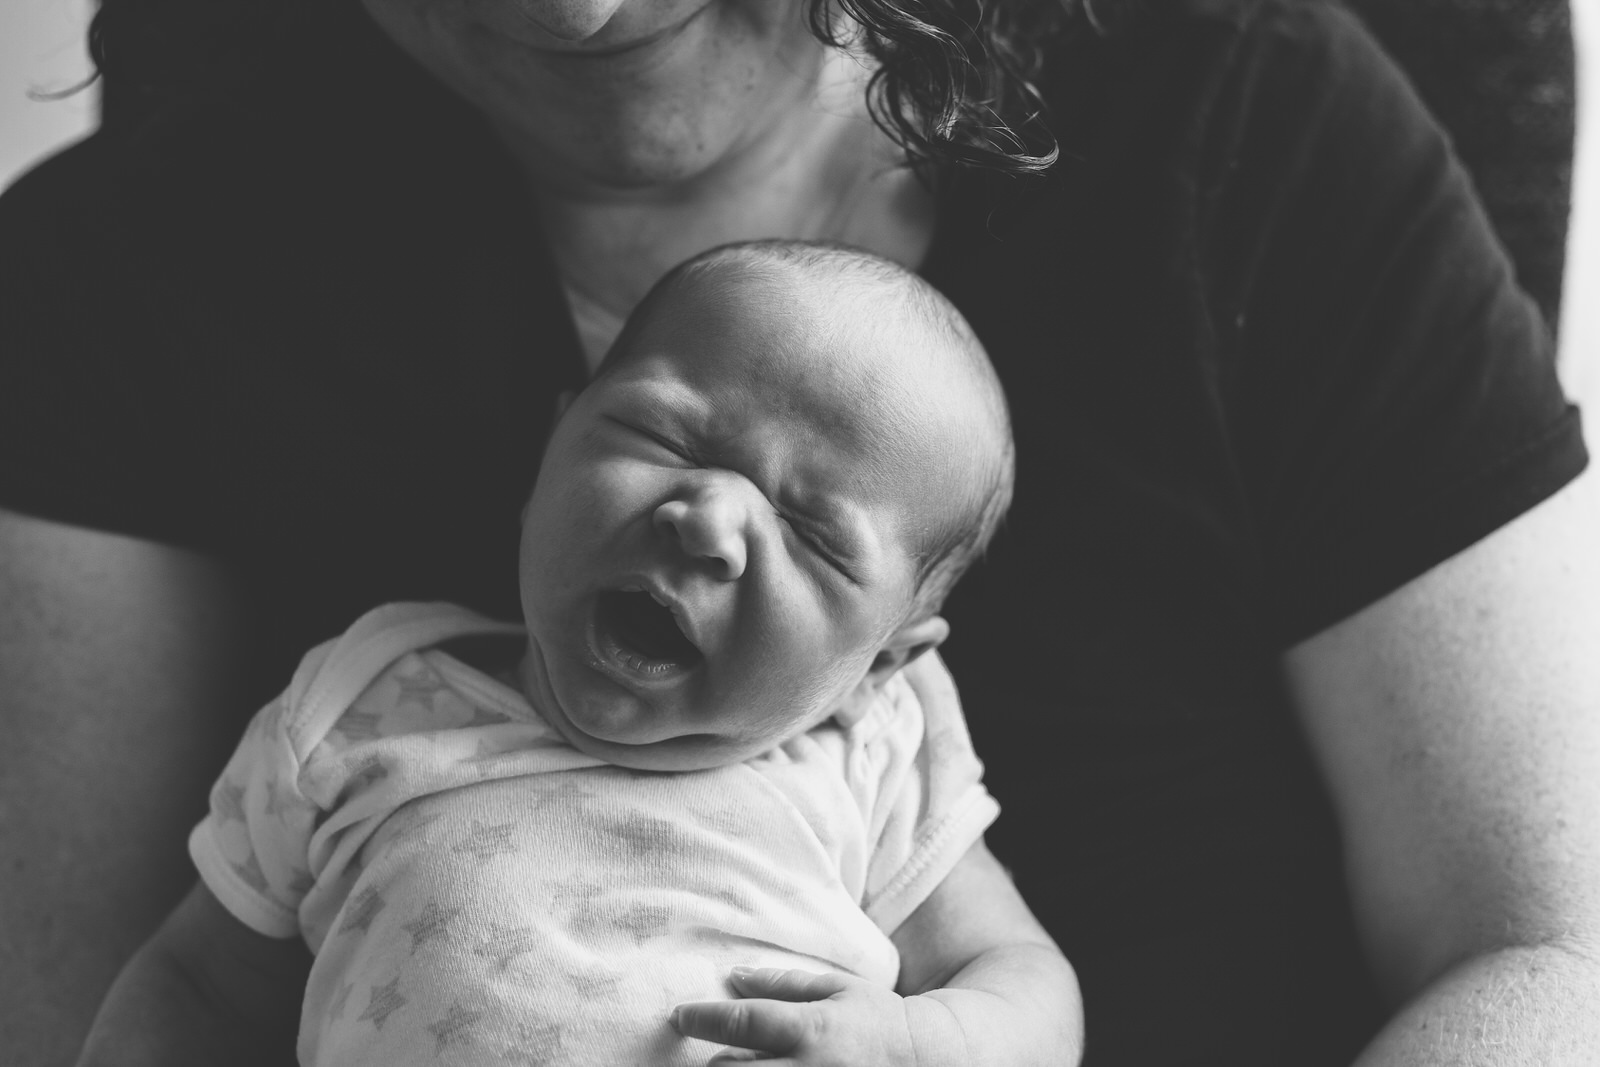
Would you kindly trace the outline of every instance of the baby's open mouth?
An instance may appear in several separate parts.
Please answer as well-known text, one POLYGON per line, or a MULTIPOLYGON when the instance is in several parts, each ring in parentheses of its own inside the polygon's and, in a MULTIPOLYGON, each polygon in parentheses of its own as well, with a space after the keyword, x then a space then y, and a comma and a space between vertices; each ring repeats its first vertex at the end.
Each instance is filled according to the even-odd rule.
POLYGON ((643 591, 611 590, 598 594, 596 606, 596 621, 602 634, 614 641, 631 668, 652 671, 691 667, 703 660, 703 653, 683 634, 672 611, 643 591))

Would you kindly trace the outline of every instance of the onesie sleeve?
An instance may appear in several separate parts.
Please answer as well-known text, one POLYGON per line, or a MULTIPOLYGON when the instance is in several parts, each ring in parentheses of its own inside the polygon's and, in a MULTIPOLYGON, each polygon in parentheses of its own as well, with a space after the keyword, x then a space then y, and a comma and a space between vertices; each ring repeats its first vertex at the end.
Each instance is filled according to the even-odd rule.
POLYGON ((188 848, 201 878, 228 911, 252 929, 271 938, 288 938, 300 933, 298 906, 314 884, 307 855, 319 808, 301 793, 298 781, 301 768, 285 727, 292 690, 258 712, 211 793, 209 814, 192 831, 188 848))
POLYGON ((862 803, 869 849, 862 907, 883 932, 891 935, 932 893, 999 814, 999 806, 982 783, 983 768, 973 748, 950 675, 932 653, 918 670, 918 685, 930 698, 925 705, 903 674, 892 677, 874 708, 852 731, 857 735, 847 772, 858 800, 862 803))

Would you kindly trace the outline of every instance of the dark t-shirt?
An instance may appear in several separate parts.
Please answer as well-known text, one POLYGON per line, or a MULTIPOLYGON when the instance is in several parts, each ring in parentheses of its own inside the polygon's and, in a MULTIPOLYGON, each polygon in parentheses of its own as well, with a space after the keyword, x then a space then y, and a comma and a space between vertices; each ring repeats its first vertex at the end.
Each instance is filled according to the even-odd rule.
MULTIPOLYGON (((1277 669, 1282 650, 1368 604, 1550 495, 1586 462, 1577 421, 1555 382, 1547 329, 1520 292, 1444 140, 1350 16, 1318 0, 1174 0, 1134 33, 1063 42, 1046 82, 1064 157, 1045 181, 953 174, 941 184, 939 226, 924 272, 962 308, 989 348, 1012 402, 1020 458, 1016 505, 988 560, 955 593, 948 655, 1003 815, 989 839, 1081 974, 1092 1065, 1340 1063, 1381 1017, 1352 935, 1331 818, 1288 711, 1277 669)), ((231 561, 251 582, 273 637, 263 673, 280 684, 299 652, 385 599, 443 598, 514 616, 516 527, 557 392, 582 376, 576 340, 518 175, 477 119, 361 31, 327 70, 211 113, 89 141, 39 168, 0 203, 0 503, 46 516, 194 547, 231 561)))

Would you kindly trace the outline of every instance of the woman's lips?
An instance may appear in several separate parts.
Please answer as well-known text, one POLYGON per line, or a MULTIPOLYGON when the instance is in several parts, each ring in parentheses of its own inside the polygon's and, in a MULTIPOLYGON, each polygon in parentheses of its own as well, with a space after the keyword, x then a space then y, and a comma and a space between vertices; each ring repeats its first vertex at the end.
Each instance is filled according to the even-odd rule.
POLYGON ((615 40, 619 33, 607 34, 609 24, 586 36, 580 34, 572 36, 554 30, 531 9, 540 6, 535 3, 518 2, 515 6, 524 19, 548 41, 540 46, 546 51, 564 59, 583 60, 602 60, 621 56, 644 49, 679 33, 697 18, 710 4, 702 4, 674 23, 630 38, 615 40))

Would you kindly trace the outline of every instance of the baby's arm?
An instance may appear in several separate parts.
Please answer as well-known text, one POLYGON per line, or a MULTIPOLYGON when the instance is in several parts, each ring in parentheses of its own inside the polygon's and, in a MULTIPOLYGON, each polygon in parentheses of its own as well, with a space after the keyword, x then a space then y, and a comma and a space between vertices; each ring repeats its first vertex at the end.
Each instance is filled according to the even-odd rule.
POLYGON ((303 989, 312 959, 299 938, 275 939, 256 933, 229 913, 203 883, 198 883, 126 965, 107 994, 78 1063, 79 1067, 174 1067, 228 1064, 292 1067, 303 989))
MULTIPOLYGON (((787 970, 737 970, 729 981, 742 999, 680 1005, 673 1013, 674 1026, 683 1034, 784 1058, 770 1062, 818 1067, 981 1067, 1070 1067, 1080 1061, 1083 1033, 1081 1003, 1075 976, 1069 964, 1028 909, 1003 868, 980 840, 892 937, 901 954, 900 981, 894 993, 854 976, 787 970)), ((719 1054, 712 1064, 739 1061, 739 1055, 719 1054)))

